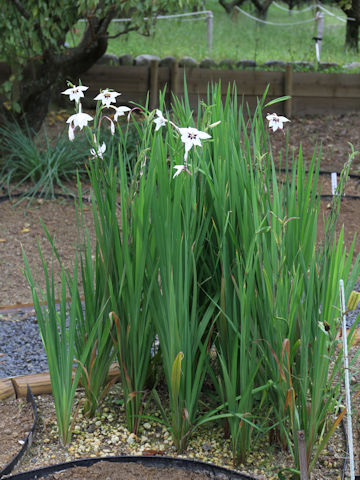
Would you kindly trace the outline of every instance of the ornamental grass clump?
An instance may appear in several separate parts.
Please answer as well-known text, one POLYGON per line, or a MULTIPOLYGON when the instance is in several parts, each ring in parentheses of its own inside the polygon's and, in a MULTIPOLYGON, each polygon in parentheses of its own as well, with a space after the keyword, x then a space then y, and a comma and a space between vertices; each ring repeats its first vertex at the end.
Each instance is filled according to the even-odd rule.
POLYGON ((53 143, 44 134, 44 145, 40 147, 29 127, 25 130, 16 124, 11 124, 0 127, 1 146, 3 157, 0 163, 0 187, 6 189, 10 197, 14 194, 18 195, 20 189, 22 192, 19 200, 27 200, 30 204, 35 197, 42 197, 54 199, 56 194, 60 193, 75 196, 69 188, 69 184, 75 182, 77 174, 82 175, 86 173, 85 165, 86 159, 83 142, 77 142, 72 147, 63 135, 59 135, 53 143))
POLYGON ((341 374, 341 350, 337 350, 336 335, 339 327, 338 286, 340 278, 347 278, 347 290, 349 295, 359 273, 359 260, 355 260, 352 271, 353 248, 345 254, 342 232, 337 240, 334 234, 338 205, 342 192, 341 188, 334 202, 331 222, 327 224, 323 247, 316 247, 319 206, 318 185, 319 157, 314 155, 306 174, 301 149, 298 158, 292 158, 292 174, 286 162, 286 180, 281 184, 278 180, 261 115, 264 99, 259 104, 252 119, 245 123, 244 116, 227 96, 224 106, 211 120, 222 120, 212 145, 213 157, 206 162, 209 200, 206 204, 212 207, 213 228, 212 239, 213 253, 202 260, 214 260, 211 292, 218 291, 221 284, 220 311, 216 324, 218 333, 215 343, 221 375, 214 381, 222 401, 241 418, 240 422, 229 419, 235 458, 244 459, 257 426, 270 431, 271 437, 279 440, 279 446, 291 450, 298 468, 297 431, 305 430, 308 466, 311 471, 317 457, 338 421, 330 422, 331 415, 336 414, 340 399, 339 393, 341 374), (336 363, 330 371, 330 360, 336 363), (225 136, 230 130, 230 139, 225 136))
MULTIPOLYGON (((341 278, 347 279, 346 292, 348 296, 360 272, 359 259, 353 259, 353 247, 345 253, 342 231, 338 237, 334 234, 341 196, 352 156, 346 166, 330 212, 323 240, 318 238, 319 206, 318 184, 320 155, 315 152, 307 171, 301 150, 297 157, 284 159, 285 178, 280 182, 268 135, 282 135, 289 120, 274 113, 266 115, 270 125, 264 124, 264 110, 275 107, 283 98, 266 103, 266 91, 252 114, 237 104, 237 90, 228 89, 224 97, 220 85, 209 89, 207 103, 199 102, 196 120, 190 107, 186 89, 183 100, 173 98, 171 115, 164 110, 164 93, 160 97, 160 108, 154 111, 136 107, 143 119, 135 121, 133 109, 114 106, 119 93, 106 89, 98 97, 97 113, 91 121, 81 110, 81 96, 76 104, 77 113, 68 120, 70 141, 83 128, 90 143, 89 177, 92 188, 92 206, 97 240, 94 251, 87 241, 83 252, 79 252, 85 298, 85 315, 80 315, 80 301, 76 302, 77 342, 93 331, 82 329, 94 308, 97 314, 89 325, 97 324, 97 332, 90 353, 84 372, 89 372, 103 344, 107 359, 111 358, 109 342, 113 343, 120 371, 122 391, 129 431, 136 433, 142 418, 148 418, 145 399, 151 393, 161 412, 160 421, 167 425, 177 451, 184 451, 193 432, 207 421, 219 422, 231 437, 234 464, 244 461, 259 437, 267 434, 272 442, 292 453, 294 460, 293 472, 299 472, 298 431, 304 431, 308 469, 312 469, 318 456, 341 419, 342 350, 338 348, 337 334, 340 320, 338 285, 341 278), (126 146, 127 131, 114 124, 121 113, 133 120, 138 136, 137 159, 130 158, 126 146), (111 134, 118 130, 121 141, 109 148, 103 132, 103 124, 109 125, 111 134), (157 385, 159 377, 166 386, 166 395, 157 385)), ((99 364, 99 372, 106 367, 106 361, 99 364)), ((79 296, 74 286, 72 298, 79 296)), ((353 328, 347 342, 352 340, 353 328)))
POLYGON ((109 169, 101 169, 96 164, 92 164, 89 174, 93 187, 95 229, 97 237, 97 257, 101 273, 98 280, 103 283, 110 309, 108 323, 121 375, 121 381, 128 428, 133 433, 137 432, 144 396, 149 388, 146 384, 151 358, 150 354, 155 335, 150 313, 150 299, 156 275, 156 265, 150 262, 153 246, 149 241, 149 233, 152 228, 148 220, 151 197, 156 185, 151 188, 150 181, 144 189, 144 180, 140 180, 135 191, 126 171, 125 164, 121 161, 119 171, 110 163, 109 169), (118 180, 120 176, 120 192, 118 192, 118 180))
POLYGON ((35 310, 41 337, 47 357, 51 383, 52 393, 54 400, 59 437, 61 445, 66 446, 70 443, 74 424, 80 405, 74 413, 74 403, 76 390, 78 386, 82 371, 81 365, 85 363, 91 349, 94 344, 98 325, 96 323, 89 333, 88 340, 80 356, 76 356, 76 332, 78 321, 78 314, 76 298, 77 288, 77 265, 75 268, 72 281, 68 282, 63 267, 61 273, 61 291, 57 297, 54 286, 54 268, 46 263, 39 246, 39 252, 41 256, 46 287, 44 292, 38 287, 32 276, 25 252, 23 252, 25 267, 25 275, 31 287, 35 310), (76 299, 68 304, 67 294, 76 299), (57 308, 57 298, 59 298, 59 303, 57 308))

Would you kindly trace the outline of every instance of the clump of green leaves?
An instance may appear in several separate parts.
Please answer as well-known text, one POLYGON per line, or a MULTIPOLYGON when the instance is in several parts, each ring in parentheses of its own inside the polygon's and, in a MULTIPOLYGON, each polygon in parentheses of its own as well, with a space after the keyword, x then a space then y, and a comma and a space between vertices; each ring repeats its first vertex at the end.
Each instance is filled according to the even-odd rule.
MULTIPOLYGON (((178 451, 184 450, 195 429, 206 422, 220 419, 225 422, 232 441, 234 463, 244 461, 258 434, 271 430, 280 447, 289 449, 298 468, 297 431, 304 430, 309 471, 342 417, 337 414, 341 400, 342 350, 337 348, 339 279, 347 279, 346 294, 350 292, 360 271, 359 258, 353 262, 353 245, 348 253, 343 249, 343 232, 336 238, 335 227, 345 180, 351 163, 346 165, 334 199, 321 248, 316 246, 320 200, 317 194, 320 158, 315 152, 307 173, 301 151, 296 158, 286 159, 286 182, 279 182, 264 120, 264 111, 286 97, 265 103, 266 92, 252 115, 238 106, 236 90, 228 90, 223 101, 221 87, 216 86, 209 92, 207 104, 200 102, 195 123, 186 91, 182 102, 174 97, 172 118, 167 115, 161 131, 153 127, 154 113, 143 108, 144 121, 135 124, 139 135, 137 162, 132 166, 125 147, 127 134, 118 130, 122 142, 91 161, 89 171, 93 194, 93 211, 97 242, 94 256, 88 243, 81 261, 85 300, 88 305, 84 317, 72 310, 79 331, 93 310, 100 314, 93 317, 91 326, 105 310, 110 313, 91 347, 90 361, 85 369, 89 373, 102 343, 110 353, 109 336, 113 341, 122 379, 122 390, 129 428, 136 431, 144 406, 144 397, 150 388, 162 414, 161 420, 168 428, 178 451), (211 136, 204 145, 183 150, 182 128, 177 126, 190 125, 211 136), (164 375, 167 393, 161 398, 148 374, 151 367, 164 375), (151 347, 155 334, 159 342, 156 363, 151 360, 151 347), (328 358, 335 360, 331 370, 328 358)), ((69 276, 68 281, 73 303, 78 293, 69 276)), ((86 127, 88 139, 94 138, 92 128, 86 127)), ((99 370, 107 368, 106 362, 99 362, 99 370)))
POLYGON ((53 143, 45 134, 41 142, 37 141, 30 129, 23 130, 17 123, 0 127, 0 144, 3 157, 0 161, 0 186, 8 191, 9 197, 14 193, 22 192, 20 198, 31 202, 35 196, 39 196, 54 199, 56 191, 66 194, 70 193, 67 183, 75 181, 77 173, 85 174, 85 164, 87 160, 86 148, 81 140, 71 144, 64 135, 59 135, 53 143))

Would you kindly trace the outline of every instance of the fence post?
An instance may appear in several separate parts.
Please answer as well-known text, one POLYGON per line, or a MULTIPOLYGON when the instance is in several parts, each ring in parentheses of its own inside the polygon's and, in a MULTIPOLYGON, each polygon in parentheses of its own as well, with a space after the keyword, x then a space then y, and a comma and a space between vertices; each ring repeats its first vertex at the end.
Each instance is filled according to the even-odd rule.
POLYGON ((213 36, 213 15, 212 11, 208 11, 207 18, 207 40, 208 50, 210 54, 212 50, 213 36))
POLYGON ((298 444, 299 457, 300 475, 300 480, 309 480, 308 471, 308 467, 307 465, 306 454, 305 435, 303 430, 299 430, 298 432, 297 430, 298 444))
MULTIPOLYGON (((287 62, 286 67, 284 82, 284 94, 291 97, 292 95, 293 77, 293 71, 292 66, 289 62, 288 64, 287 62)), ((285 101, 284 109, 284 113, 286 117, 290 117, 292 113, 292 98, 289 99, 285 101)))
POLYGON ((317 23, 317 37, 314 37, 315 43, 316 54, 317 62, 320 62, 323 33, 324 27, 324 16, 320 9, 317 9, 316 13, 315 20, 317 23))
POLYGON ((171 63, 170 76, 170 89, 171 93, 175 96, 178 96, 178 83, 179 69, 179 65, 177 61, 175 61, 171 63))
POLYGON ((150 64, 150 83, 149 87, 150 95, 150 109, 152 110, 156 108, 158 103, 158 70, 159 64, 158 60, 152 60, 150 64))

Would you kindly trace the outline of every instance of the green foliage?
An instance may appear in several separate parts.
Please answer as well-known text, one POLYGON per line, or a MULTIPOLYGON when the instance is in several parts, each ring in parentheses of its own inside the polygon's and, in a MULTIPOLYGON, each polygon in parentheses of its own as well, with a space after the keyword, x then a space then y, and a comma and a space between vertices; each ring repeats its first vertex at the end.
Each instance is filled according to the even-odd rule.
MULTIPOLYGON (((108 24, 112 18, 130 18, 129 22, 122 23, 117 36, 130 31, 136 31, 141 34, 148 35, 152 32, 158 13, 170 12, 178 8, 192 7, 198 4, 198 0, 167 1, 141 0, 128 0, 124 1, 110 0, 101 1, 97 0, 65 0, 61 2, 54 0, 30 0, 26 2, 1 0, 0 29, 2 40, 0 46, 0 58, 10 66, 11 76, 0 87, 0 92, 5 95, 13 112, 20 113, 22 109, 26 114, 29 103, 25 97, 30 94, 33 102, 35 92, 40 103, 49 101, 49 97, 41 98, 46 92, 54 86, 61 76, 69 78, 75 71, 78 75, 80 54, 85 62, 83 69, 87 70, 91 64, 90 48, 96 51, 100 44, 105 52, 109 33, 108 24), (86 21, 82 36, 72 35, 79 20, 86 21), (65 46, 67 35, 76 40, 75 49, 70 49, 65 46)), ((98 59, 95 52, 93 62, 98 59)))
POLYGON ((85 363, 94 344, 98 326, 96 322, 89 334, 87 343, 80 356, 76 357, 75 342, 77 323, 77 304, 76 299, 77 287, 77 264, 75 268, 73 279, 67 286, 66 275, 62 267, 61 279, 62 285, 59 297, 60 299, 59 310, 56 304, 56 294, 54 286, 54 269, 45 262, 39 246, 39 252, 41 256, 46 284, 45 293, 37 288, 37 284, 32 275, 25 252, 23 251, 25 266, 25 274, 31 288, 37 319, 42 340, 48 361, 52 391, 55 407, 59 437, 62 445, 66 446, 70 443, 74 421, 78 411, 74 412, 73 407, 76 391, 82 371, 81 365, 85 363), (74 300, 68 309, 67 291, 74 300), (73 372, 74 362, 79 363, 73 372), (69 319, 67 324, 67 315, 69 319))
MULTIPOLYGON (((320 201, 317 195, 320 157, 315 152, 307 174, 301 151, 297 158, 285 158, 286 181, 279 183, 262 112, 284 98, 265 103, 266 91, 253 116, 237 105, 236 88, 222 98, 220 85, 209 90, 207 104, 199 101, 196 122, 193 117, 186 91, 183 100, 173 98, 172 113, 162 130, 156 132, 152 124, 155 113, 143 108, 144 121, 135 123, 139 135, 138 160, 131 166, 123 141, 116 149, 105 151, 105 159, 97 158, 89 165, 93 194, 93 213, 97 238, 95 256, 87 243, 81 262, 86 303, 96 311, 95 320, 111 307, 110 322, 101 331, 103 341, 92 345, 90 365, 110 337, 114 342, 122 379, 123 402, 126 407, 129 429, 136 431, 144 404, 144 396, 151 390, 178 451, 184 450, 194 430, 208 421, 225 421, 231 435, 234 463, 243 461, 259 434, 271 431, 279 446, 290 451, 298 469, 297 431, 304 429, 309 470, 342 418, 338 411, 341 402, 342 350, 338 348, 337 332, 340 323, 338 281, 345 278, 347 298, 360 272, 359 258, 353 260, 353 247, 347 253, 343 246, 343 231, 337 239, 334 233, 344 186, 353 155, 346 165, 334 200, 321 247, 317 247, 317 227, 320 201), (212 136, 201 145, 187 151, 186 169, 174 178, 174 167, 184 163, 184 149, 178 125, 194 126, 212 136), (154 378, 160 372, 159 361, 168 393, 160 399, 154 378), (160 341, 156 360, 151 359, 154 336, 160 341), (211 380, 211 395, 207 388, 211 380)), ((67 280, 72 299, 71 310, 80 328, 92 313, 86 308, 84 318, 80 318, 74 299, 78 296, 75 277, 67 280)), ((99 139, 102 110, 100 106, 94 124, 99 139)), ((105 378, 106 363, 99 362, 99 370, 105 378)), ((86 127, 88 139, 93 139, 91 127, 86 127)), ((48 295, 48 302, 54 302, 54 295, 48 295)), ((119 131, 124 141, 127 132, 119 131)), ((354 328, 347 339, 351 343, 354 328)), ((44 265, 45 278, 50 277, 44 265)), ((159 100, 163 109, 164 95, 159 100)))
POLYGON ((66 137, 59 135, 55 141, 51 142, 45 134, 42 146, 39 141, 31 134, 30 129, 24 130, 16 124, 0 127, 0 143, 3 157, 0 161, 0 185, 7 190, 9 195, 18 191, 20 187, 23 193, 20 199, 27 199, 30 203, 36 195, 48 198, 55 198, 55 192, 59 191, 65 194, 71 193, 66 185, 75 180, 77 173, 84 174, 87 157, 84 142, 78 141, 71 145, 66 137))
MULTIPOLYGON (((127 168, 120 150, 119 175, 112 163, 108 166, 98 161, 92 164, 90 170, 90 179, 93 186, 94 196, 93 213, 97 239, 96 260, 97 284, 103 287, 103 297, 109 299, 110 314, 107 320, 109 328, 111 325, 111 336, 120 371, 128 429, 136 434, 138 428, 143 399, 148 387, 146 383, 151 357, 151 348, 155 335, 154 328, 150 315, 149 303, 152 293, 155 275, 153 265, 148 265, 147 259, 151 257, 152 244, 148 241, 151 227, 149 222, 144 222, 144 218, 148 217, 152 190, 149 183, 147 190, 143 188, 144 184, 140 181, 138 194, 134 193, 133 185, 127 178, 132 174, 127 168), (118 191, 119 177, 120 177, 120 197, 118 191), (119 225, 119 219, 121 224, 121 231, 119 225)), ((84 279, 89 289, 90 285, 88 279, 84 279)))
MULTIPOLYGON (((317 35, 315 22, 292 26, 291 23, 314 18, 314 11, 299 13, 295 8, 293 15, 274 6, 269 7, 267 20, 276 23, 290 23, 286 26, 262 25, 240 13, 230 17, 216 0, 207 0, 205 7, 213 12, 213 36, 212 51, 208 51, 207 38, 207 23, 205 17, 199 17, 190 21, 179 19, 158 20, 154 28, 153 35, 148 38, 141 37, 132 32, 118 38, 110 40, 107 52, 119 55, 125 52, 136 56, 145 52, 162 57, 172 55, 179 59, 185 56, 190 56, 199 61, 206 57, 210 57, 218 62, 229 58, 234 60, 247 59, 255 60, 259 65, 270 60, 293 61, 306 61, 316 64, 316 57, 313 37, 317 35)), ((346 24, 333 17, 326 15, 322 45, 321 62, 335 62, 341 65, 346 63, 359 61, 359 55, 353 52, 344 51, 345 33, 346 24)), ((334 6, 326 6, 330 11, 338 16, 343 17, 342 11, 334 6)), ((116 24, 111 24, 110 29, 114 35, 120 27, 116 24)), ((254 14, 245 3, 241 8, 249 13, 254 14)))

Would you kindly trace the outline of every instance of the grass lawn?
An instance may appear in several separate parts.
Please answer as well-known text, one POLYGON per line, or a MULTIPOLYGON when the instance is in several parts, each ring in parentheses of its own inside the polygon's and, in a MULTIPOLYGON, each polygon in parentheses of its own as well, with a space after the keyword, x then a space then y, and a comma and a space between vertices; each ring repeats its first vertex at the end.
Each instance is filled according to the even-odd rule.
MULTIPOLYGON (((158 20, 154 33, 152 37, 144 37, 134 32, 119 37, 110 41, 108 52, 118 55, 128 53, 135 56, 144 53, 157 55, 161 57, 172 55, 178 58, 185 56, 191 56, 199 60, 211 56, 216 62, 225 58, 254 60, 259 64, 269 60, 298 61, 316 62, 315 49, 313 37, 317 35, 315 21, 301 24, 296 23, 314 18, 314 10, 309 10, 304 12, 295 10, 292 14, 285 10, 286 4, 275 3, 271 6, 268 13, 267 21, 279 24, 287 23, 291 25, 264 25, 238 12, 236 18, 229 16, 216 0, 208 0, 204 3, 206 8, 214 13, 213 26, 213 47, 210 53, 207 44, 207 24, 206 17, 195 18, 158 20)), ((359 55, 344 50, 345 33, 345 23, 338 18, 325 14, 324 29, 321 58, 321 62, 335 62, 341 65, 349 62, 360 61, 359 55)), ((344 18, 344 15, 340 9, 326 6, 328 10, 339 17, 344 18)), ((121 24, 112 23, 111 34, 118 32, 121 24)), ((242 8, 253 14, 247 5, 242 8)))

